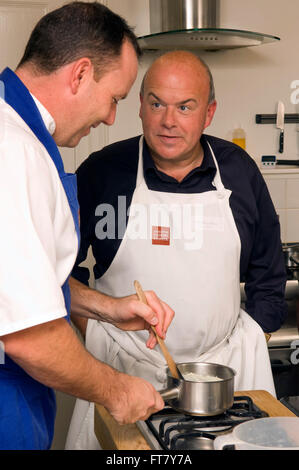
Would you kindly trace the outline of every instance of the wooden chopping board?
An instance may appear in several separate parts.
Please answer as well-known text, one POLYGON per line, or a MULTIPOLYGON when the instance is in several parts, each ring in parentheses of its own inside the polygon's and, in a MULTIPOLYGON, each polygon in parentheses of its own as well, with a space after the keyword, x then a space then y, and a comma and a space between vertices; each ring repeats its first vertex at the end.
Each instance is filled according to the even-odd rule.
POLYGON ((275 398, 269 392, 263 391, 245 391, 240 392, 235 392, 235 396, 239 396, 246 395, 250 397, 253 401, 261 410, 266 412, 269 416, 274 417, 284 416, 287 417, 295 417, 297 416, 293 413, 279 401, 275 398))
POLYGON ((99 405, 95 405, 94 422, 94 428, 95 434, 103 450, 151 450, 145 439, 135 424, 124 425, 122 426, 117 423, 107 411, 105 408, 99 405))
MULTIPOLYGON (((151 450, 145 439, 135 424, 120 426, 103 407, 99 405, 95 405, 94 424, 94 428, 96 436, 102 448, 106 450, 151 450)), ((249 396, 260 409, 272 417, 277 416, 284 416, 295 417, 295 415, 287 408, 283 405, 269 393, 265 391, 244 391, 240 392, 236 392, 234 396, 240 396, 245 395, 249 396)))

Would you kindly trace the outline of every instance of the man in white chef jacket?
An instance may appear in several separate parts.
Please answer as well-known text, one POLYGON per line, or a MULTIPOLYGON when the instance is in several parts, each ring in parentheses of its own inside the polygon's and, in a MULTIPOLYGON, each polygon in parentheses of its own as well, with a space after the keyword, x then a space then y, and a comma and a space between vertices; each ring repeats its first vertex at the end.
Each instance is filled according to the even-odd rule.
MULTIPOLYGON (((163 400, 151 384, 140 378, 123 374, 97 360, 84 348, 70 325, 70 293, 68 278, 76 258, 79 244, 79 226, 76 175, 65 173, 58 146, 75 147, 80 139, 101 123, 112 125, 115 119, 117 101, 126 97, 137 75, 139 50, 135 35, 123 20, 98 2, 74 2, 49 13, 39 21, 31 35, 23 57, 15 72, 7 67, 0 75, 2 94, 0 98, 0 211, 1 217, 0 332, 1 346, 6 350, 0 364, 0 450, 49 450, 53 438, 55 414, 55 389, 102 404, 121 423, 132 422, 145 417, 164 406, 163 400)), ((116 299, 94 291, 88 302, 94 318, 105 319, 125 329, 147 328, 155 324, 162 337, 174 313, 152 292, 147 294, 150 307, 139 302, 135 296, 116 299)), ((151 336, 149 342, 152 347, 155 341, 151 336)), ((81 299, 76 298, 79 311, 81 299)))
MULTIPOLYGON (((176 362, 203 361, 228 365, 236 370, 235 385, 236 390, 265 389, 275 396, 275 392, 264 331, 278 329, 285 316, 284 288, 286 280, 280 241, 279 223, 264 181, 255 163, 242 149, 231 143, 202 133, 212 121, 216 108, 212 78, 206 65, 190 52, 176 51, 165 54, 157 59, 149 69, 142 84, 140 113, 144 135, 111 145, 91 155, 78 171, 79 196, 82 221, 82 253, 73 272, 78 291, 86 289, 80 283, 80 264, 89 245, 93 247, 96 263, 95 268, 96 288, 109 295, 120 296, 133 293, 133 279, 138 279, 143 287, 157 292, 176 312, 175 319, 169 329, 166 343, 176 362), (109 233, 109 218, 102 219, 104 204, 107 212, 112 204, 119 222, 121 198, 127 196, 129 208, 125 229, 121 237, 106 236, 103 230, 104 222, 109 233), (250 315, 240 308, 240 274, 247 279, 248 308, 250 315), (110 179, 111 183, 106 193, 103 185, 110 179), (272 241, 267 241, 268 231, 272 241)), ((144 332, 121 332, 109 324, 88 321, 86 332, 86 343, 88 350, 117 369, 145 378, 160 390, 165 386, 165 361, 159 349, 146 350, 144 332)), ((93 406, 78 399, 68 439, 68 448, 96 448, 98 445, 92 433, 93 406)))

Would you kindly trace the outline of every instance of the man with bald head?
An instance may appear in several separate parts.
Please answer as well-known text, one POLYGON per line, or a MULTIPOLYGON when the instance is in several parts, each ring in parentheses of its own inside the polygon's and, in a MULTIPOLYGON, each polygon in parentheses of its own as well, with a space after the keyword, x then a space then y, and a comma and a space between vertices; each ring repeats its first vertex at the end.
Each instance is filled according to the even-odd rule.
MULTIPOLYGON (((235 369, 235 390, 264 389, 275 395, 273 380, 264 332, 272 332, 279 328, 285 317, 284 291, 286 278, 280 240, 279 222, 264 181, 255 163, 244 150, 230 142, 203 134, 213 119, 216 108, 213 80, 207 65, 190 52, 174 51, 163 55, 152 64, 142 81, 140 115, 143 127, 143 135, 110 145, 90 156, 79 168, 78 174, 82 243, 73 276, 82 282, 88 282, 88 270, 79 266, 86 256, 88 247, 92 246, 95 262, 94 270, 97 289, 115 297, 133 294, 133 282, 137 278, 145 289, 151 289, 175 310, 174 320, 169 328, 166 343, 176 362, 209 362, 227 365, 235 369), (240 282, 245 282, 246 301, 245 308, 241 308, 240 282)), ((160 391, 165 385, 165 361, 159 349, 146 350, 144 334, 139 332, 121 332, 109 324, 88 322, 86 334, 87 348, 97 357, 118 369, 147 379, 160 391)), ((87 448, 97 447, 92 437, 91 406, 81 401, 76 406, 69 442, 70 448, 78 446, 77 434, 87 448), (82 425, 75 428, 79 418, 82 425)))
POLYGON ((157 168, 180 181, 195 167, 201 165, 203 158, 203 150, 200 140, 203 131, 212 121, 216 108, 216 100, 210 90, 213 86, 207 67, 193 54, 181 51, 177 51, 162 56, 154 63, 145 76, 141 92, 141 102, 140 115, 143 125, 144 136, 157 168))

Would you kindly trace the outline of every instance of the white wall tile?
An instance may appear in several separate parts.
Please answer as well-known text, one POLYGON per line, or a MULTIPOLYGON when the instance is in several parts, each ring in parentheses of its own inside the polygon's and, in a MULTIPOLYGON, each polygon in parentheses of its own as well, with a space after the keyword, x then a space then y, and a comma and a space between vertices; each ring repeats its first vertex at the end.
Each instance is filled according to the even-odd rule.
MULTIPOLYGON (((283 179, 274 179, 265 177, 265 180, 271 196, 274 205, 276 209, 284 209, 287 207, 286 202, 286 179, 282 178, 283 179)), ((298 206, 295 207, 299 207, 299 204, 298 206)))
POLYGON ((286 242, 288 243, 295 242, 299 242, 299 209, 288 209, 286 212, 286 219, 287 229, 286 242))
POLYGON ((286 180, 286 207, 294 209, 298 209, 299 207, 299 178, 293 178, 295 179, 290 179, 286 180))

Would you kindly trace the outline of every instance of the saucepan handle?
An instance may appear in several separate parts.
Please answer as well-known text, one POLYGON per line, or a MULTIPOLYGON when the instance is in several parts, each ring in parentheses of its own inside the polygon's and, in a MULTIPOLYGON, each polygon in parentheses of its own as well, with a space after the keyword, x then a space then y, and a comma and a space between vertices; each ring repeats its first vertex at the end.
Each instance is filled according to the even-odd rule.
POLYGON ((166 389, 159 391, 159 392, 162 397, 164 401, 169 401, 167 400, 175 399, 179 397, 180 389, 177 387, 174 387, 166 389))

